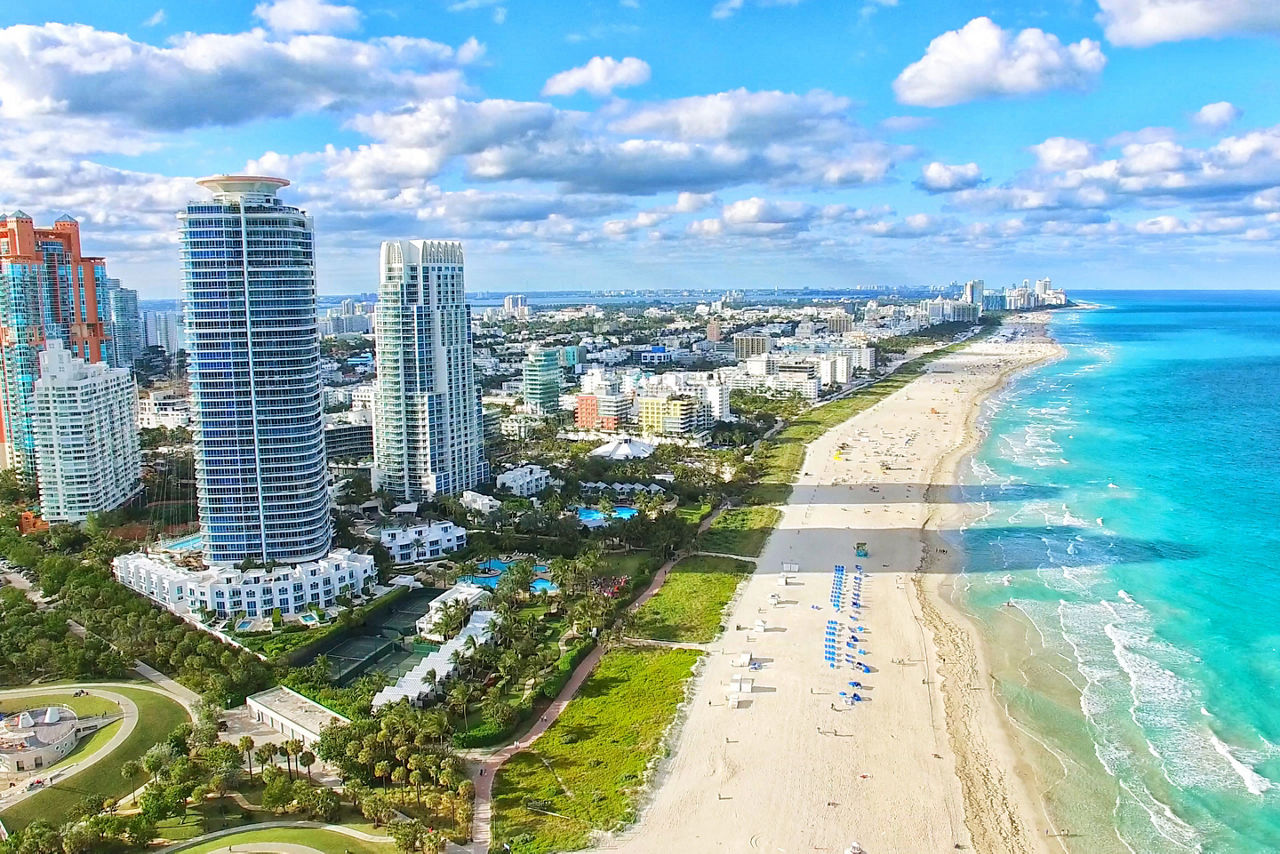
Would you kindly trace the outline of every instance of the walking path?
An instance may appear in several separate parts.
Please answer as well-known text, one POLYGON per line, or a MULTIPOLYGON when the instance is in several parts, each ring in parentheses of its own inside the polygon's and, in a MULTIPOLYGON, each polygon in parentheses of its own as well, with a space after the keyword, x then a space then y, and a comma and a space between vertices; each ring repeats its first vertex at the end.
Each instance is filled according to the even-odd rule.
MULTIPOLYGON (((158 849, 156 854, 168 854, 188 849, 213 840, 238 834, 264 830, 290 828, 323 830, 343 835, 366 842, 383 844, 392 842, 391 837, 376 835, 345 826, 319 822, 298 820, 294 821, 284 820, 260 823, 216 831, 158 849)), ((272 852, 315 851, 307 846, 291 846, 285 843, 272 842, 259 845, 255 843, 235 843, 236 853, 251 851, 272 852)))
MULTIPOLYGON (((32 771, 31 778, 38 778, 53 782, 62 782, 85 770, 111 754, 134 730, 138 721, 138 710, 136 704, 125 696, 96 687, 98 683, 93 686, 92 695, 116 702, 123 712, 121 726, 108 742, 83 759, 50 771, 37 769, 32 771)), ((0 690, 0 698, 19 698, 55 694, 72 693, 76 690, 89 687, 80 685, 57 685, 16 689, 0 690)), ((43 791, 44 787, 28 790, 20 783, 13 788, 0 792, 0 809, 8 809, 43 791)))

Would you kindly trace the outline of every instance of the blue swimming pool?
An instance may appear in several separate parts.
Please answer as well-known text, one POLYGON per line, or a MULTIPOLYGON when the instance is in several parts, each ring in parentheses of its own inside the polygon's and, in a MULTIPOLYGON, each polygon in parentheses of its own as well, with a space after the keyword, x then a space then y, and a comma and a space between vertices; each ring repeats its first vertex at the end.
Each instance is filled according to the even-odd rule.
MULTIPOLYGON (((500 576, 510 567, 510 562, 492 558, 478 564, 478 569, 485 572, 496 572, 496 575, 467 575, 459 577, 460 582, 470 583, 492 590, 496 589, 500 576)), ((531 592, 540 593, 553 593, 558 591, 557 585, 545 578, 535 578, 530 585, 531 592)), ((547 573, 548 567, 544 564, 535 564, 534 571, 538 573, 547 573)))
MULTIPOLYGON (((585 523, 600 522, 606 519, 604 515, 598 508, 584 507, 578 507, 577 513, 580 520, 585 523)), ((635 516, 638 511, 632 507, 617 507, 611 513, 611 519, 622 520, 626 520, 635 516)))
POLYGON ((235 630, 239 632, 249 631, 255 622, 251 619, 241 619, 236 625, 235 630))
POLYGON ((197 550, 201 548, 201 535, 198 531, 169 542, 164 545, 164 548, 176 551, 182 551, 197 550))

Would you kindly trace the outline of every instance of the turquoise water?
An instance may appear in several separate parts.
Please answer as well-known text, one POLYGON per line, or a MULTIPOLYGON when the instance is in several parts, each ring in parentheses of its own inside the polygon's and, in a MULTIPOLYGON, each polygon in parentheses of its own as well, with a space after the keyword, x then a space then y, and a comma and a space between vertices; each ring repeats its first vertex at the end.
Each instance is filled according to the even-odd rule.
POLYGON ((165 548, 176 551, 180 551, 197 550, 201 548, 202 541, 200 532, 196 532, 177 539, 165 544, 165 548))
POLYGON ((1056 314, 1051 327, 1068 357, 1025 376, 988 402, 984 417, 988 435, 966 471, 966 497, 986 514, 963 534, 968 566, 961 597, 996 637, 997 682, 1013 716, 1045 750, 1039 766, 1061 781, 1050 794, 1051 808, 1081 834, 1067 842, 1072 851, 1280 852, 1280 716, 1280 457, 1280 294, 1086 294, 1110 309, 1056 314), (1035 625, 1024 655, 1010 626, 1018 614, 1035 625), (1072 798, 1094 798, 1110 816, 1070 809, 1072 798))
MULTIPOLYGON (((580 520, 584 522, 597 522, 602 520, 606 517, 599 509, 586 507, 579 507, 577 511, 580 520)), ((613 509, 610 515, 610 519, 626 520, 635 516, 638 511, 634 508, 630 507, 618 507, 613 509)))
MULTIPOLYGON (((496 589, 501 574, 509 568, 510 562, 495 558, 491 558, 477 565, 480 570, 496 572, 500 575, 489 575, 483 576, 470 575, 460 576, 459 581, 469 583, 492 590, 496 589)), ((545 578, 535 578, 530 585, 530 591, 537 593, 553 593, 558 591, 558 586, 545 578)), ((538 573, 547 573, 548 567, 543 564, 533 566, 534 571, 538 573)))

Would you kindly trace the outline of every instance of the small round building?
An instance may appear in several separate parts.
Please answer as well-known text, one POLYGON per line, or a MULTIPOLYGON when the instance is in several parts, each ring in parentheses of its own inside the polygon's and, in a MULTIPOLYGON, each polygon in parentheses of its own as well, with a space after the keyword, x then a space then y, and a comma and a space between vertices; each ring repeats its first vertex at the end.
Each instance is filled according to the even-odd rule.
POLYGON ((5 717, 0 723, 0 771, 7 773, 27 772, 50 766, 66 757, 77 745, 80 722, 75 712, 65 706, 49 706, 19 712, 5 717))

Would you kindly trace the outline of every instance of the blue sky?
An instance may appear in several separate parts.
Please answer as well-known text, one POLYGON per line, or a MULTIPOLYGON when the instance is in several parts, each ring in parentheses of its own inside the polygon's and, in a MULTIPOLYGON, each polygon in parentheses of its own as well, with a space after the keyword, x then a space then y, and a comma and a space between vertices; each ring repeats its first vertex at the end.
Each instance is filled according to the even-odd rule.
POLYGON ((1066 288, 1277 287, 1273 243, 1280 234, 1280 5, 1251 0, 1068 0, 980 3, 963 0, 672 0, 334 2, 291 0, 176 4, 115 1, 0 10, 0 210, 20 208, 45 221, 67 212, 83 220, 86 250, 107 255, 109 270, 150 299, 176 295, 179 288, 174 214, 204 174, 253 170, 290 178, 285 196, 315 215, 321 292, 374 290, 378 241, 392 237, 464 239, 470 289, 506 291, 581 288, 930 284, 981 277, 990 285, 1047 275, 1066 288))

